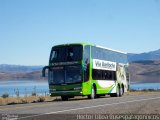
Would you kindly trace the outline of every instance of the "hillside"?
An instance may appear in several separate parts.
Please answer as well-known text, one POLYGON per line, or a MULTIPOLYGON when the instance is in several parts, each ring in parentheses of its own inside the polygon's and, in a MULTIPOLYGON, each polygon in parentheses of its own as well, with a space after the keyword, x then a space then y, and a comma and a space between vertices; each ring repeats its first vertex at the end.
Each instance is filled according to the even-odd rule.
MULTIPOLYGON (((131 62, 129 67, 131 83, 138 82, 160 82, 160 60, 152 61, 154 60, 144 60, 146 61, 141 61, 131 62)), ((20 66, 14 66, 15 70, 12 68, 12 70, 6 70, 8 69, 6 68, 10 68, 8 64, 7 67, 2 69, 4 70, 0 69, 0 80, 42 80, 47 79, 47 77, 45 78, 42 77, 42 73, 41 72, 42 68, 41 67, 37 68, 37 65, 35 68, 33 67, 28 66, 30 67, 28 69, 27 66, 20 66), (22 71, 20 70, 22 69, 22 71)))
POLYGON ((8 73, 4 72, 0 72, 0 80, 43 80, 47 78, 43 78, 42 75, 41 71, 34 71, 32 72, 9 72, 11 73, 7 72, 8 73))
POLYGON ((0 66, 0 72, 28 72, 37 71, 41 70, 43 66, 30 66, 16 65, 2 64, 0 66))
POLYGON ((128 59, 130 63, 129 69, 130 71, 130 76, 131 82, 160 82, 160 49, 157 50, 148 52, 137 54, 132 53, 128 53, 128 59))
POLYGON ((129 69, 130 73, 130 76, 131 82, 160 82, 160 60, 147 60, 145 61, 138 61, 130 63, 129 69))
MULTIPOLYGON (((137 54, 130 53, 128 54, 128 58, 130 62, 130 66, 129 67, 131 82, 160 82, 160 49, 158 50, 145 53, 137 54)), ((29 66, 11 65, 4 64, 0 65, 0 80, 38 80, 43 80, 45 79, 41 77, 42 76, 41 71, 43 66, 29 66)))
POLYGON ((12 65, 3 64, 1 65, 0 66, 0 80, 44 80, 44 78, 42 76, 41 69, 42 71, 42 66, 28 66, 12 65))

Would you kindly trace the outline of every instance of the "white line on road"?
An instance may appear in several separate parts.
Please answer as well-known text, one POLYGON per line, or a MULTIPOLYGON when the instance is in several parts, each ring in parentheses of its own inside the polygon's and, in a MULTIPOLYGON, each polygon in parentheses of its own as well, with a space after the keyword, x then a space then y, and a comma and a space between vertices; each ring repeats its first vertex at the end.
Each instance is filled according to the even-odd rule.
POLYGON ((29 116, 18 118, 19 119, 23 119, 27 118, 40 116, 45 115, 53 114, 66 112, 80 110, 84 109, 88 109, 92 108, 101 107, 115 105, 129 103, 143 101, 152 100, 156 99, 160 99, 160 97, 154 97, 156 98, 142 99, 129 101, 121 102, 112 103, 108 104, 103 104, 94 106, 90 106, 86 107, 78 108, 71 109, 58 111, 46 113, 35 115, 29 116))

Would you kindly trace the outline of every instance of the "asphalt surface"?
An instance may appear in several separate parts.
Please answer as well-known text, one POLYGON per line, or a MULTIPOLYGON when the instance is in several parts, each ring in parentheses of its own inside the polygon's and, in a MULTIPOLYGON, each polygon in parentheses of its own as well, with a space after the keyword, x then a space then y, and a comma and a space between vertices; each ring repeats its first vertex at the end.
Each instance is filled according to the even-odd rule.
POLYGON ((4 106, 0 106, 0 119, 5 120, 11 120, 9 119, 16 120, 18 119, 23 120, 67 120, 84 119, 82 120, 89 119, 108 119, 108 116, 117 119, 116 115, 147 115, 151 114, 156 116, 151 116, 156 119, 160 119, 160 93, 156 92, 158 93, 152 94, 140 95, 132 96, 134 95, 129 95, 121 97, 111 97, 107 96, 92 100, 85 98, 72 99, 68 101, 61 101, 59 100, 50 102, 34 103, 26 104, 12 105, 4 106), (114 114, 114 116, 109 116, 113 114, 114 114))

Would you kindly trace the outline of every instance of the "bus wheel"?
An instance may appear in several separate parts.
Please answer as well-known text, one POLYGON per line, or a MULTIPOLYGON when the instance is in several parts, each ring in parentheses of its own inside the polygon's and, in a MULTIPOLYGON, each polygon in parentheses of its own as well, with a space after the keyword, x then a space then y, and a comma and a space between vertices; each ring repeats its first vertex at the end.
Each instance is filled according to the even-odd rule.
POLYGON ((116 97, 116 94, 115 93, 113 94, 114 93, 110 94, 110 97, 116 97))
POLYGON ((119 88, 119 96, 121 97, 123 95, 123 91, 122 88, 123 87, 119 88))
POLYGON ((117 87, 116 93, 114 93, 110 94, 110 97, 120 97, 122 94, 122 88, 121 90, 119 84, 117 87))
POLYGON ((120 95, 120 89, 119 85, 117 86, 116 97, 119 97, 120 95))
POLYGON ((92 86, 91 94, 89 95, 88 96, 89 99, 95 99, 96 95, 96 91, 94 86, 92 86))
POLYGON ((62 101, 68 101, 69 97, 67 96, 61 96, 62 101))

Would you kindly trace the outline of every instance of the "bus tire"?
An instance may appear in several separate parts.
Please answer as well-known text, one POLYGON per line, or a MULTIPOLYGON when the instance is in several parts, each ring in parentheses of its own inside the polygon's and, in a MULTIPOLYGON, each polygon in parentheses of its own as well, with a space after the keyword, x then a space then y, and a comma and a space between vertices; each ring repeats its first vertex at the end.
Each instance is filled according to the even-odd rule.
POLYGON ((69 97, 67 96, 61 96, 62 101, 68 101, 69 97))
POLYGON ((110 97, 118 97, 122 96, 122 90, 118 84, 117 88, 116 93, 112 93, 111 92, 110 97))
POLYGON ((92 86, 91 93, 92 94, 88 95, 88 98, 91 99, 95 99, 96 97, 96 90, 94 86, 92 86))
POLYGON ((120 98, 123 94, 123 91, 121 86, 119 89, 119 96, 120 98))
POLYGON ((116 95, 114 96, 119 97, 120 97, 120 86, 119 85, 117 86, 116 95))
POLYGON ((124 85, 122 85, 122 96, 124 93, 124 85))
POLYGON ((99 98, 106 95, 107 94, 96 94, 96 98, 99 98))
POLYGON ((116 97, 116 94, 112 93, 111 92, 110 97, 116 97))

